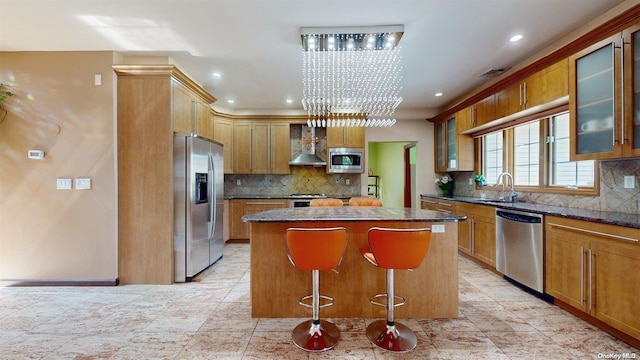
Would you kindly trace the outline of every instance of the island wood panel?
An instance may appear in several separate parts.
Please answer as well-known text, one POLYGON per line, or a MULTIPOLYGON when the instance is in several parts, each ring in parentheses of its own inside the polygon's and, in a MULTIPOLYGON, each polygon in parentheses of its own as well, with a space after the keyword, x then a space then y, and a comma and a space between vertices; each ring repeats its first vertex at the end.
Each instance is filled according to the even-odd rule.
MULTIPOLYGON (((321 318, 333 317, 352 318, 386 318, 386 308, 369 304, 369 298, 373 295, 386 292, 386 271, 375 267, 362 258, 359 249, 367 246, 367 230, 373 226, 403 228, 431 227, 432 222, 408 221, 304 221, 300 222, 251 222, 251 291, 252 317, 272 318, 277 317, 311 317, 311 310, 298 304, 299 298, 312 293, 311 272, 296 270, 287 258, 285 232, 288 227, 325 227, 344 226, 347 230, 348 243, 345 255, 337 273, 323 270, 320 275, 320 293, 335 298, 335 305, 320 310, 321 318)), ((414 271, 395 270, 395 294, 406 298, 406 305, 397 307, 395 313, 396 318, 454 318, 458 316, 457 222, 445 222, 445 233, 434 233, 428 254, 420 267, 414 271)))

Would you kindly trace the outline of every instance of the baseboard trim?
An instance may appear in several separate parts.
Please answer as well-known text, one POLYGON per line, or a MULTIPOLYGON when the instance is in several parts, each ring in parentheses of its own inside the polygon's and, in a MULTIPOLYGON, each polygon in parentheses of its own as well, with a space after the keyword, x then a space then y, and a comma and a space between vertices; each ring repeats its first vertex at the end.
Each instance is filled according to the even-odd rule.
POLYGON ((0 287, 24 287, 67 286, 81 287, 84 286, 119 286, 119 278, 115 279, 101 280, 0 280, 0 287))

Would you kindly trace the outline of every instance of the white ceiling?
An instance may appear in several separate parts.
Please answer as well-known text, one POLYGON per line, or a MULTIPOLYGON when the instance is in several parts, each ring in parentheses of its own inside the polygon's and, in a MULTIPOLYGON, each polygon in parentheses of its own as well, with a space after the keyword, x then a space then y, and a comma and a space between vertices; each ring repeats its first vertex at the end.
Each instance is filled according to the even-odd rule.
POLYGON ((301 104, 302 82, 301 78, 302 50, 299 33, 299 27, 360 26, 403 24, 406 30, 401 42, 403 77, 401 96, 405 99, 398 108, 398 118, 405 114, 422 118, 487 80, 478 76, 491 68, 511 67, 538 52, 555 40, 624 1, 621 0, 309 0, 0 0, 0 51, 116 50, 128 55, 168 55, 218 99, 217 103, 233 113, 303 112, 301 104), (515 33, 524 33, 525 39, 511 45, 508 40, 515 33), (219 71, 223 76, 218 80, 211 75, 219 71), (436 99, 433 93, 442 91, 445 95, 436 99), (289 97, 295 100, 291 105, 284 101, 289 97), (227 103, 227 99, 235 99, 233 106, 227 103))

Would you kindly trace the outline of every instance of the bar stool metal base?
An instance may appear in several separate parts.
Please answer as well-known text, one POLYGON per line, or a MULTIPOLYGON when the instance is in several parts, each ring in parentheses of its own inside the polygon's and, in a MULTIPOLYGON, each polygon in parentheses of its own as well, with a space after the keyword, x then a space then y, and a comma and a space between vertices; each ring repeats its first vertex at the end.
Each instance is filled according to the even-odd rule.
POLYGON ((367 326, 366 333, 369 340, 375 345, 386 350, 396 352, 407 352, 413 350, 417 344, 417 338, 414 332, 405 325, 395 322, 394 325, 388 325, 387 320, 376 320, 367 326))
POLYGON ((292 332, 292 339, 294 344, 301 349, 313 352, 319 352, 332 349, 337 343, 340 337, 340 329, 334 324, 324 320, 319 320, 319 324, 314 324, 314 320, 307 320, 297 325, 292 332))

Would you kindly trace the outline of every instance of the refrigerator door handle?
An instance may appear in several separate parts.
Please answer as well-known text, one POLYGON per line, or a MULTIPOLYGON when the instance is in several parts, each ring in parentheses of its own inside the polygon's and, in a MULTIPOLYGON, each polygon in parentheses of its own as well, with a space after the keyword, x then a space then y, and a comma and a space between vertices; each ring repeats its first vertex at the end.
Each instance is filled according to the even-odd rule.
POLYGON ((214 166, 213 157, 210 153, 208 156, 209 178, 209 185, 210 189, 209 196, 210 198, 208 203, 209 213, 209 239, 213 236, 215 230, 216 210, 215 205, 216 195, 215 169, 214 166))

